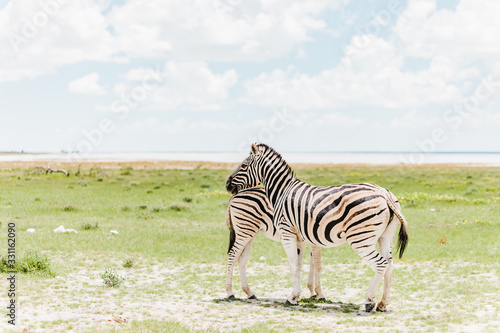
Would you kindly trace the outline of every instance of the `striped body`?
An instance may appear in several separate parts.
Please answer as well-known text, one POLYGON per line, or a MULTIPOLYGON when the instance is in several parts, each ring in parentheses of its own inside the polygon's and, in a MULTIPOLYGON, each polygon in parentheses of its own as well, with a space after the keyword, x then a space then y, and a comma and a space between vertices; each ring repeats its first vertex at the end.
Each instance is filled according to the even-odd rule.
MULTIPOLYGON (((228 299, 234 297, 232 289, 232 281, 233 271, 236 260, 238 260, 241 279, 242 288, 249 298, 256 298, 248 285, 246 274, 246 266, 253 241, 260 231, 267 237, 275 241, 280 241, 280 235, 273 223, 273 210, 268 199, 264 188, 260 187, 252 187, 254 188, 244 189, 230 199, 227 211, 227 222, 230 233, 230 242, 228 252, 228 263, 226 281, 226 289, 228 299)), ((323 298, 319 281, 321 266, 320 249, 313 247, 311 251, 312 255, 308 286, 312 295, 316 295, 320 298, 323 298)), ((303 252, 300 257, 301 260, 303 252)))
POLYGON ((233 192, 262 183, 274 211, 273 223, 278 230, 290 264, 293 288, 292 294, 288 298, 289 303, 296 304, 300 294, 300 269, 295 249, 304 247, 306 242, 319 247, 333 247, 348 243, 359 256, 375 270, 375 276, 367 291, 366 310, 371 311, 375 305, 374 300, 376 290, 382 279, 384 279, 384 296, 376 309, 384 311, 389 301, 389 292, 392 269, 392 257, 391 253, 392 241, 398 225, 401 225, 399 236, 399 248, 401 257, 407 242, 406 222, 400 211, 400 207, 394 195, 386 189, 374 184, 353 184, 325 187, 314 186, 298 180, 282 157, 270 147, 262 145, 252 145, 252 152, 229 178, 226 184, 227 190, 233 192), (380 253, 375 249, 378 242, 380 253))
MULTIPOLYGON (((301 181, 297 181, 288 188, 286 195, 282 196, 277 203, 276 215, 278 220, 284 221, 279 227, 289 234, 295 235, 302 241, 306 241, 311 244, 323 247, 335 247, 348 242, 358 248, 373 238, 378 239, 387 225, 383 222, 371 223, 371 219, 378 216, 392 214, 386 203, 386 194, 382 193, 384 189, 370 183, 358 184, 350 184, 326 187, 314 186, 301 181)), ((388 195, 394 195, 386 190, 388 195)))

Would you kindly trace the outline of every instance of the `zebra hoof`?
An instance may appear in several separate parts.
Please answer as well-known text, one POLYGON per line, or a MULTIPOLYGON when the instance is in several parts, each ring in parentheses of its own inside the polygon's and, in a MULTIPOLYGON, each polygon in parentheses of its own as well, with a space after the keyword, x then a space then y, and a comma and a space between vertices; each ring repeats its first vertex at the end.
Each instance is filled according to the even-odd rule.
POLYGON ((313 295, 309 298, 314 299, 318 298, 317 297, 317 295, 313 295))
POLYGON ((365 304, 365 312, 371 312, 375 306, 375 303, 373 302, 371 303, 369 303, 365 304))
POLYGON ((258 298, 254 295, 251 296, 247 298, 249 299, 253 299, 255 300, 258 298))
POLYGON ((290 302, 289 302, 288 298, 285 303, 286 306, 295 306, 298 304, 294 304, 290 302))
POLYGON ((384 305, 381 301, 378 305, 377 303, 376 311, 379 312, 388 312, 388 309, 387 311, 386 305, 384 305))
POLYGON ((320 301, 326 301, 326 298, 324 297, 317 299, 320 301))
POLYGON ((228 299, 235 299, 235 296, 233 295, 231 295, 226 298, 228 299))

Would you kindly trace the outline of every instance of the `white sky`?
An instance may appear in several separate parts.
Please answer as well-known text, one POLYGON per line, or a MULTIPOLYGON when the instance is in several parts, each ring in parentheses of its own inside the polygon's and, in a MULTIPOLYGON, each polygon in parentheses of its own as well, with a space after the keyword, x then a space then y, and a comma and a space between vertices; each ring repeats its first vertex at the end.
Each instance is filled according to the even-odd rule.
POLYGON ((0 1, 0 151, 45 151, 78 150, 87 152, 130 151, 248 151, 250 142, 265 142, 281 151, 500 151, 500 19, 500 2, 492 0, 402 1, 290 0, 172 0, 168 1, 50 0, 0 1))

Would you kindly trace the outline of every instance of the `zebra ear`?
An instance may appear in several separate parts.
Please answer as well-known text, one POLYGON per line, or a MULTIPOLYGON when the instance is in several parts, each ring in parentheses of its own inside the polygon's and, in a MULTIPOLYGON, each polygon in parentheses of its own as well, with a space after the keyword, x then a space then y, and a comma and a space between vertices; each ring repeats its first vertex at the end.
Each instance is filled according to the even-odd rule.
POLYGON ((257 155, 258 151, 257 145, 254 143, 252 143, 251 147, 251 151, 255 157, 257 155))

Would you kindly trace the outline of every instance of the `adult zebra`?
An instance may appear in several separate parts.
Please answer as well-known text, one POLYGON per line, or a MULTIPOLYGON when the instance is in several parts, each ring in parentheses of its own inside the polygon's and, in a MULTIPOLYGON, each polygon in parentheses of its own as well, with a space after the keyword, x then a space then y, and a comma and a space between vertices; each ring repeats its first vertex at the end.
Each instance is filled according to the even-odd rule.
POLYGON ((281 155, 267 145, 261 144, 252 144, 251 153, 227 180, 226 189, 235 194, 241 189, 263 184, 267 195, 274 209, 274 224, 280 234, 282 243, 288 258, 292 277, 293 290, 286 303, 296 304, 300 295, 300 268, 296 249, 303 249, 305 242, 322 247, 332 247, 341 245, 347 242, 360 257, 374 269, 375 275, 366 293, 365 311, 370 312, 375 306, 375 295, 380 282, 384 277, 384 292, 381 300, 377 305, 377 311, 385 311, 390 299, 390 283, 393 269, 391 251, 392 243, 398 224, 394 221, 398 218, 401 224, 398 241, 399 258, 401 258, 408 242, 407 223, 402 215, 396 197, 386 189, 374 184, 352 184, 324 187, 313 186, 297 179, 281 155), (380 253, 375 249, 378 241, 380 253))
MULTIPOLYGON (((231 198, 228 205, 226 217, 227 224, 230 232, 230 240, 228 252, 228 260, 226 280, 225 286, 228 298, 234 298, 232 287, 233 270, 237 259, 238 259, 242 290, 246 293, 249 299, 256 299, 256 297, 249 287, 246 274, 246 265, 248 261, 250 249, 255 238, 260 230, 267 237, 275 241, 280 241, 280 236, 273 224, 273 210, 269 201, 266 195, 265 189, 261 187, 255 187, 242 190, 231 198)), ((319 299, 324 299, 321 289, 320 282, 321 260, 321 248, 312 245, 308 286, 312 297, 316 297, 319 299)), ((298 257, 300 267, 303 256, 303 250, 298 257)))

